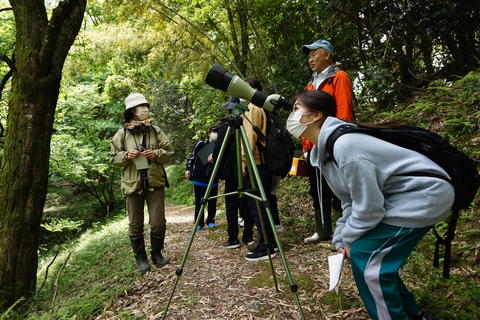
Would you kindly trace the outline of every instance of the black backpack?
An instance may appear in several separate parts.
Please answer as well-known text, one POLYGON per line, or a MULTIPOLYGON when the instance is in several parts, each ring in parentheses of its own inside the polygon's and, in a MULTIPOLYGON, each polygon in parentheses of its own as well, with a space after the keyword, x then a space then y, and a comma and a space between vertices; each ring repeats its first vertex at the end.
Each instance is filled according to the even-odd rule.
POLYGON ((441 237, 435 229, 434 230, 437 240, 435 246, 434 262, 435 268, 439 266, 439 244, 445 244, 443 277, 449 278, 449 272, 451 249, 451 243, 454 238, 457 221, 460 210, 468 208, 472 202, 476 194, 480 184, 480 176, 477 169, 477 161, 469 157, 464 153, 454 147, 446 140, 440 136, 425 129, 417 127, 404 125, 391 128, 372 128, 364 126, 348 124, 345 124, 338 127, 329 137, 326 144, 326 150, 330 156, 329 160, 334 160, 333 149, 335 141, 344 134, 351 133, 362 133, 367 134, 388 142, 420 153, 433 161, 447 172, 451 179, 428 172, 414 172, 402 174, 412 176, 431 176, 443 179, 448 181, 453 185, 455 192, 455 200, 452 208, 452 212, 445 238, 441 237))
POLYGON ((263 161, 272 174, 284 178, 291 169, 292 162, 294 154, 294 145, 289 133, 279 121, 271 112, 265 111, 267 117, 266 136, 261 132, 258 127, 254 126, 254 129, 258 136, 257 145, 262 156, 263 161), (260 140, 266 142, 266 146, 264 146, 260 143, 260 140))

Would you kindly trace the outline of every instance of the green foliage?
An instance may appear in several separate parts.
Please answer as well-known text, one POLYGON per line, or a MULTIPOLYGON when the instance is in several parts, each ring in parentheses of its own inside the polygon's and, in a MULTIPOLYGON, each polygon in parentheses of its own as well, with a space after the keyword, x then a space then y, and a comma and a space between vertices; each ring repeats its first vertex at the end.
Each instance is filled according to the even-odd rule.
POLYGON ((60 97, 57 108, 57 116, 55 120, 55 133, 52 137, 51 147, 50 170, 52 177, 61 178, 73 183, 82 189, 93 194, 106 214, 114 208, 116 203, 114 193, 114 179, 115 172, 109 163, 110 156, 109 151, 110 138, 120 126, 111 120, 109 110, 105 105, 96 85, 87 85, 81 84, 76 86, 68 86, 60 97))
POLYGON ((441 135, 468 154, 474 157, 479 157, 480 141, 478 138, 478 134, 480 126, 480 112, 478 108, 480 101, 480 92, 478 88, 480 85, 480 72, 476 71, 472 71, 464 77, 454 82, 437 81, 433 83, 419 94, 407 104, 399 104, 390 110, 379 113, 378 110, 370 109, 358 110, 360 111, 357 115, 360 120, 370 121, 397 120, 401 120, 411 124, 427 128, 441 135))
MULTIPOLYGON (((439 315, 439 319, 445 320, 462 319, 469 320, 477 319, 480 312, 480 306, 476 302, 480 294, 480 288, 468 274, 451 274, 450 280, 443 278, 441 270, 433 268, 431 262, 424 253, 416 251, 409 258, 408 262, 404 268, 406 277, 413 283, 417 283, 421 284, 414 292, 418 302, 423 308, 428 310, 433 314, 439 315)), ((429 251, 428 256, 431 256, 433 251, 429 251)), ((433 250, 430 246, 429 250, 433 250)))
POLYGON ((189 205, 194 205, 193 187, 191 181, 186 180, 184 176, 185 168, 183 165, 173 165, 166 168, 166 170, 169 181, 171 187, 165 189, 165 198, 167 202, 176 204, 189 205))
MULTIPOLYGON (((126 218, 110 224, 95 232, 87 233, 79 239, 78 244, 67 249, 73 253, 59 280, 54 314, 56 319, 90 319, 104 309, 112 299, 129 291, 137 278, 128 238, 126 234, 127 226, 126 218), (132 261, 132 263, 125 263, 125 261, 132 261)), ((49 271, 49 276, 42 291, 35 296, 28 309, 28 314, 17 315, 16 319, 49 319, 49 315, 53 292, 55 288, 55 278, 66 258, 66 251, 56 259, 49 271)), ((45 260, 39 270, 39 282, 43 282, 44 269, 49 262, 45 260)))
POLYGON ((47 231, 54 232, 58 232, 74 230, 78 230, 80 227, 82 223, 81 221, 74 221, 67 219, 58 218, 54 218, 48 223, 41 224, 41 227, 45 228, 47 231))
MULTIPOLYGON (((15 42, 15 22, 13 12, 13 10, 8 10, 0 12, 0 55, 6 55, 10 58, 14 48, 15 42)), ((7 8, 11 8, 9 2, 5 0, 0 0, 0 9, 7 8)), ((0 60, 0 75, 2 78, 6 70, 7 66, 0 60)))

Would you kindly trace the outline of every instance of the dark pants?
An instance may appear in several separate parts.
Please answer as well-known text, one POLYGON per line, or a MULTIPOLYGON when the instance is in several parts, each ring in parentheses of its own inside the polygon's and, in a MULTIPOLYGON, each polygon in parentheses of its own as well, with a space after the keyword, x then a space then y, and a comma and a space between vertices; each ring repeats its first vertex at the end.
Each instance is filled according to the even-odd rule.
MULTIPOLYGON (((341 206, 340 201, 335 195, 329 186, 324 177, 320 175, 320 170, 316 167, 310 165, 309 157, 307 163, 309 167, 309 177, 310 187, 309 192, 313 200, 313 205, 315 209, 320 209, 320 201, 322 201, 323 211, 324 217, 316 217, 316 221, 331 221, 331 217, 332 207, 337 211, 341 211, 341 206), (320 180, 321 186, 320 188, 319 181, 320 180), (320 194, 322 195, 320 200, 320 194)), ((314 210, 318 214, 321 210, 314 210)), ((318 231, 321 226, 317 226, 317 231, 318 231)))
MULTIPOLYGON (((205 186, 193 185, 194 189, 195 205, 195 222, 197 218, 200 210, 202 197, 204 197, 207 187, 205 186)), ((215 223, 216 208, 217 198, 209 200, 207 203, 208 213, 206 224, 215 223)), ((218 195, 218 187, 212 187, 210 193, 209 197, 218 195)), ((199 224, 202 228, 205 225, 203 212, 200 219, 199 224)))
MULTIPOLYGON (((249 241, 253 238, 253 221, 250 216, 248 212, 246 197, 240 199, 238 195, 233 195, 225 197, 226 211, 227 221, 228 227, 227 231, 228 233, 229 241, 233 241, 238 239, 239 230, 238 223, 238 213, 244 220, 244 228, 242 238, 242 240, 249 241)), ((225 181, 225 193, 229 193, 237 190, 237 184, 235 178, 226 178, 225 181)))
MULTIPOLYGON (((260 202, 259 204, 261 209, 260 212, 257 211, 256 200, 249 197, 247 201, 249 213, 257 228, 259 235, 259 245, 265 245, 264 233, 260 221, 260 214, 262 216, 268 241, 271 247, 273 247, 274 241, 272 227, 269 221, 266 210, 262 206, 260 202)), ((271 192, 271 188, 272 176, 271 172, 267 169, 265 165, 257 165, 257 167, 260 177, 262 183, 268 200, 268 196, 271 192)), ((248 177, 246 180, 246 187, 251 189, 251 184, 248 177)), ((256 193, 259 195, 259 192, 256 193)))
POLYGON ((272 176, 271 192, 267 194, 267 196, 269 201, 269 205, 271 212, 275 225, 279 225, 281 224, 279 214, 276 192, 278 188, 280 181, 280 177, 278 176, 272 176))

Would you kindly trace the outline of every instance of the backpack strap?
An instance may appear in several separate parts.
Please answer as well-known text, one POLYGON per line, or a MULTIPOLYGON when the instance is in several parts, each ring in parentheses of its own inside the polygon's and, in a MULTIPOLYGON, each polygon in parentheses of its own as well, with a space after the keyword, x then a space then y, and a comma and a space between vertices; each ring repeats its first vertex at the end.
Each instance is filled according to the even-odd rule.
MULTIPOLYGON (((165 181, 165 187, 168 188, 170 187, 169 180, 168 182, 168 177, 165 169, 163 165, 164 164, 160 164, 160 166, 162 169, 164 173, 165 181)), ((157 148, 159 147, 159 143, 158 139, 157 132, 153 126, 151 126, 151 133, 153 130, 153 133, 155 141, 155 145, 157 148)))
POLYGON ((443 268, 443 277, 449 278, 450 265, 451 257, 451 244, 454 239, 455 235, 455 231, 459 215, 459 210, 455 208, 452 212, 445 237, 440 236, 435 228, 433 228, 434 233, 436 237, 435 249, 434 254, 434 266, 438 268, 439 266, 439 249, 441 243, 445 246, 443 268))
POLYGON ((126 129, 127 128, 123 127, 122 138, 122 143, 124 147, 125 145, 126 130, 126 129))
POLYGON ((336 129, 334 131, 328 138, 326 144, 326 148, 325 148, 328 154, 327 161, 335 161, 334 156, 333 150, 336 140, 345 134, 352 132, 357 132, 361 131, 361 129, 355 126, 346 124, 342 124, 344 125, 341 125, 336 129))

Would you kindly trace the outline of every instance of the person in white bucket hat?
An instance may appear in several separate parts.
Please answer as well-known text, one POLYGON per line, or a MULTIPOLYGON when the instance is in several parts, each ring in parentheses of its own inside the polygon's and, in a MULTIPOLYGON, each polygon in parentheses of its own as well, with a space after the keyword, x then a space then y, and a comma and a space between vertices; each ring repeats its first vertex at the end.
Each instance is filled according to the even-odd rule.
POLYGON ((169 185, 163 164, 168 162, 174 152, 169 139, 159 127, 153 124, 150 118, 150 105, 144 96, 139 93, 132 93, 125 100, 125 110, 124 114, 125 124, 114 136, 111 143, 111 161, 114 166, 124 167, 122 174, 121 188, 125 201, 129 219, 129 234, 133 251, 135 256, 138 271, 145 274, 150 268, 145 249, 144 234, 144 206, 146 201, 148 207, 149 217, 152 261, 157 266, 163 266, 169 262, 162 254, 166 229, 166 222, 164 208, 164 187, 169 185))

